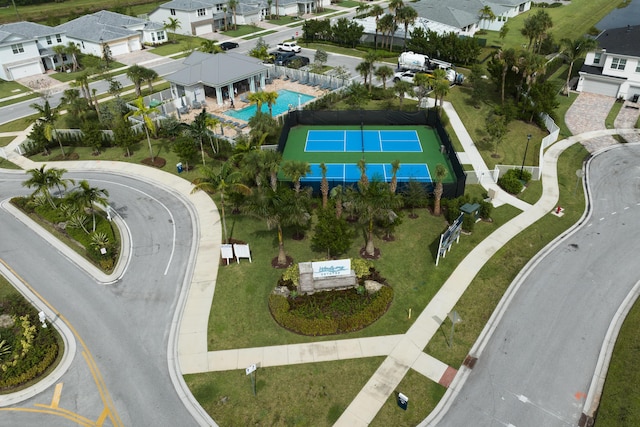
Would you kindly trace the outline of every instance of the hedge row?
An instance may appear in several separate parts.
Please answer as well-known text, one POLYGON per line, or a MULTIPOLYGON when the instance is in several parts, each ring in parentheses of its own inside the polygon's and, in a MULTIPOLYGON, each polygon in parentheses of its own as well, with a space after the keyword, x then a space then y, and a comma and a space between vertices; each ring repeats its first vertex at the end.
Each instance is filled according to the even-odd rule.
POLYGON ((269 298, 269 308, 273 318, 279 325, 288 330, 302 335, 313 336, 333 335, 361 330, 373 323, 383 315, 385 314, 393 299, 393 289, 388 286, 383 286, 373 297, 371 303, 366 308, 359 312, 338 319, 334 318, 311 319, 298 316, 290 311, 290 305, 287 298, 281 295, 271 294, 269 298))
MULTIPOLYGON (((48 369, 55 361, 58 355, 59 348, 57 344, 54 343, 44 350, 44 356, 35 364, 26 370, 11 375, 7 373, 10 369, 2 373, 2 379, 0 379, 0 389, 8 389, 16 387, 28 382, 36 378, 48 369)), ((19 366, 23 363, 20 363, 16 366, 19 366)))

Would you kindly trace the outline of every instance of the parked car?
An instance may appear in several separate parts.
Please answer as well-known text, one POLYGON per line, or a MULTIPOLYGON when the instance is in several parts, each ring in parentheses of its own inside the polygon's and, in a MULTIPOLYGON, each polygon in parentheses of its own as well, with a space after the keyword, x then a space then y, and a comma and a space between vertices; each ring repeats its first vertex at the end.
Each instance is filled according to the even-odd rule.
POLYGON ((295 52, 285 52, 275 51, 270 53, 271 61, 273 63, 277 65, 284 65, 284 62, 290 58, 296 55, 295 52))
POLYGON ((277 47, 279 51, 295 52, 297 53, 301 51, 301 47, 294 41, 290 41, 292 42, 286 42, 278 43, 277 47))
POLYGON ((394 75, 393 82, 402 81, 408 82, 414 84, 414 78, 416 74, 416 72, 412 71, 405 71, 403 72, 396 72, 394 75))
POLYGON ((240 47, 239 46, 239 44, 235 42, 224 42, 219 45, 219 47, 224 51, 240 47))
POLYGON ((304 56, 295 55, 290 57, 283 61, 282 65, 286 66, 286 67, 298 69, 307 65, 311 62, 309 58, 304 56))

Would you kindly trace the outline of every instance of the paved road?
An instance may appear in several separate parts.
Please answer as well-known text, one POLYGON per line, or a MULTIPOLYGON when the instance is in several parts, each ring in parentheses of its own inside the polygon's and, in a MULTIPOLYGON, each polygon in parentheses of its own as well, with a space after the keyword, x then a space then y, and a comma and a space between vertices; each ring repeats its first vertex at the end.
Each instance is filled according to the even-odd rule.
MULTIPOLYGON (((68 173, 69 178, 88 179, 91 185, 110 190, 110 204, 123 218, 131 232, 132 258, 124 277, 112 285, 101 285, 25 226, 4 210, 0 210, 0 256, 23 280, 34 288, 71 324, 85 345, 79 345, 72 367, 61 379, 63 385, 58 406, 91 420, 98 420, 106 405, 114 408, 104 425, 118 425, 118 418, 126 426, 161 425, 197 425, 177 394, 170 378, 167 357, 169 329, 175 312, 178 295, 189 268, 194 232, 189 211, 177 197, 144 182, 113 175, 93 173, 77 174, 68 173)), ((51 405, 55 390, 49 390, 16 406, 38 412, 2 411, 2 426, 42 425, 46 418, 47 425, 69 425, 68 416, 46 417, 42 405, 51 405)), ((0 201, 26 190, 20 187, 24 177, 0 173, 0 201)))
POLYGON ((590 165, 588 178, 592 199, 591 214, 574 233, 563 239, 529 270, 499 324, 479 355, 479 359, 444 418, 429 425, 458 427, 464 425, 533 427, 550 426, 576 426, 580 417, 606 331, 616 311, 640 276, 640 266, 637 261, 637 242, 640 237, 640 230, 637 226, 640 220, 640 145, 622 145, 593 159, 590 165))

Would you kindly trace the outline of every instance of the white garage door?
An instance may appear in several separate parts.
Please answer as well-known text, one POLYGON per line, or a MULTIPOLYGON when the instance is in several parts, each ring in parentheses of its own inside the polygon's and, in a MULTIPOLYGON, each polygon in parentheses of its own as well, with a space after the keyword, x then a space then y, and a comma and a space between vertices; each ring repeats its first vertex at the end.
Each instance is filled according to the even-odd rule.
POLYGON ((607 82, 598 81, 594 80, 585 80, 583 86, 583 91, 586 92, 604 95, 613 97, 617 96, 619 88, 619 84, 607 82))
POLYGON ((124 43, 114 43, 109 45, 111 52, 112 56, 115 56, 124 54, 129 53, 129 47, 127 42, 122 42, 124 43))
POLYGON ((8 67, 8 71, 14 80, 35 75, 42 74, 43 70, 41 65, 40 60, 32 63, 24 64, 12 67, 8 67))
POLYGON ((141 44, 139 39, 129 39, 129 51, 132 52, 136 51, 141 50, 141 44))
POLYGON ((195 33, 196 35, 200 35, 209 33, 213 32, 212 26, 211 24, 207 24, 201 26, 195 27, 195 33))

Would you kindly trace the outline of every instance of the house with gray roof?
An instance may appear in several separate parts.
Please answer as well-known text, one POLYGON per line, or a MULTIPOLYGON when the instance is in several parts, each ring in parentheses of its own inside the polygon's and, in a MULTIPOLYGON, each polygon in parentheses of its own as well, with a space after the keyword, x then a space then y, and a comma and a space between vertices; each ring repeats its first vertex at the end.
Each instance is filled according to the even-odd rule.
MULTIPOLYGON (((176 33, 187 35, 200 35, 223 30, 233 25, 234 19, 233 11, 228 6, 228 0, 173 0, 162 4, 155 10, 149 14, 150 19, 160 22, 167 23, 171 17, 180 23, 180 27, 176 29, 176 33)), ((246 25, 255 24, 265 19, 271 14, 275 15, 277 10, 280 16, 288 15, 293 16, 314 13, 318 7, 325 7, 330 5, 330 0, 280 0, 272 2, 270 12, 267 0, 238 0, 235 16, 237 25, 246 25)))
POLYGON ((180 106, 191 106, 204 101, 206 97, 215 99, 218 105, 223 105, 226 100, 231 100, 230 96, 241 95, 247 92, 254 92, 265 89, 269 68, 258 59, 244 55, 230 52, 215 54, 210 54, 196 51, 183 60, 184 67, 165 77, 170 83, 172 96, 180 102, 180 106))
POLYGON ((65 60, 57 56, 52 48, 58 45, 66 45, 68 41, 64 31, 49 27, 44 25, 24 21, 0 25, 0 78, 4 80, 14 80, 44 73, 53 69, 62 64, 58 61, 65 60))
POLYGON ((603 31, 596 39, 598 43, 598 49, 587 53, 583 66, 579 72, 579 77, 576 90, 581 91, 600 94, 622 99, 639 101, 640 97, 640 43, 640 25, 612 29, 603 31))
POLYGON ((167 36, 163 24, 103 10, 90 15, 86 15, 55 27, 60 31, 65 32, 69 40, 75 43, 83 53, 102 57, 105 46, 108 46, 113 57, 142 49, 143 43, 154 45, 166 42, 167 36))
MULTIPOLYGON (((479 30, 486 30, 499 31, 508 19, 530 10, 531 0, 448 0, 444 2, 440 0, 422 0, 418 2, 407 4, 417 11, 418 17, 414 24, 408 26, 407 38, 409 38, 412 31, 417 28, 421 28, 426 32, 427 30, 435 32, 441 35, 452 33, 462 36, 472 37, 479 30), (481 11, 485 6, 489 6, 496 18, 491 20, 485 18, 481 19, 481 11)), ((375 17, 366 17, 368 18, 354 20, 364 27, 364 34, 363 41, 373 42, 376 31, 376 24, 375 17)), ((402 44, 405 35, 404 26, 400 24, 394 35, 394 43, 402 44)))

